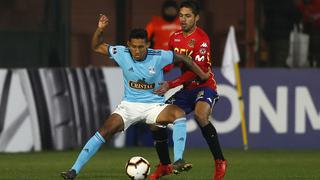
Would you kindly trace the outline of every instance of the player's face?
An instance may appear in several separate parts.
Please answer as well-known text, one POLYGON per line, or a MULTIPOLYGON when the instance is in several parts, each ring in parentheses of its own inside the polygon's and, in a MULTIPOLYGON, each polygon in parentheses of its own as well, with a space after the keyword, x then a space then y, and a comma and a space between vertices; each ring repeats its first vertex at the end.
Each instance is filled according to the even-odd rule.
POLYGON ((193 30, 196 26, 197 21, 199 20, 199 16, 194 14, 190 8, 182 7, 179 12, 179 17, 181 29, 185 32, 189 32, 193 30))
POLYGON ((131 53, 131 54, 134 59, 135 60, 139 61, 140 60, 144 60, 145 57, 147 52, 147 48, 149 47, 149 43, 144 39, 131 39, 131 40, 127 42, 127 44, 131 53))

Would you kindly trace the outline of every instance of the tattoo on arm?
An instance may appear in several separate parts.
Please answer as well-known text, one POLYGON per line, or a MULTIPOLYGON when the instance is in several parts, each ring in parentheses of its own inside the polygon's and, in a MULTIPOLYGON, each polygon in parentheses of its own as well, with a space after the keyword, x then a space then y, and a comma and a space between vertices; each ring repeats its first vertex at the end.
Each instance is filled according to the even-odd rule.
POLYGON ((185 64, 188 68, 191 68, 193 64, 193 63, 192 59, 184 55, 176 53, 174 53, 174 59, 173 63, 176 64, 181 63, 181 62, 185 64))
POLYGON ((108 55, 109 53, 108 54, 108 49, 109 45, 103 42, 103 29, 99 28, 98 27, 94 34, 92 38, 91 45, 91 47, 95 52, 108 55))
POLYGON ((203 72, 203 71, 192 59, 187 56, 175 53, 174 54, 174 62, 175 64, 178 63, 182 62, 191 70, 199 76, 201 80, 207 80, 209 78, 210 74, 208 73, 203 72))

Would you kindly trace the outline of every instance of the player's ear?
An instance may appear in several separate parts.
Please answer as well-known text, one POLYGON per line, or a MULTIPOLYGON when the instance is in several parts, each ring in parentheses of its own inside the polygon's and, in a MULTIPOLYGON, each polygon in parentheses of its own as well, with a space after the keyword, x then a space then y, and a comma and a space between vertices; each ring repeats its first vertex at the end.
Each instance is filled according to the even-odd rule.
POLYGON ((131 45, 130 41, 127 41, 127 46, 130 47, 131 45))
POLYGON ((149 48, 150 46, 150 42, 148 40, 146 43, 146 48, 149 48))
POLYGON ((195 18, 197 19, 195 19, 197 23, 197 21, 200 19, 199 13, 198 16, 197 14, 195 18))

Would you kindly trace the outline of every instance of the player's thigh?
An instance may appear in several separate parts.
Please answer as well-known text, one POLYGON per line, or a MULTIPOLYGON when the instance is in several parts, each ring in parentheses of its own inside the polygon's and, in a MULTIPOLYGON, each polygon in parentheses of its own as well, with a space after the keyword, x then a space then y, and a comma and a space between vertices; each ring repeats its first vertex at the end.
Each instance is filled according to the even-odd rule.
POLYGON ((196 120, 201 121, 207 121, 210 114, 211 114, 212 110, 213 107, 219 98, 217 92, 209 88, 205 88, 198 92, 198 96, 197 100, 195 104, 194 115, 195 113, 196 120))
POLYGON ((208 119, 208 118, 212 111, 211 107, 207 102, 203 101, 197 101, 195 105, 194 115, 199 118, 195 118, 198 119, 208 119))
POLYGON ((156 120, 156 123, 159 124, 165 124, 172 123, 177 119, 184 117, 185 117, 185 113, 182 109, 175 105, 167 105, 159 114, 156 120))
POLYGON ((164 125, 162 124, 157 123, 157 120, 162 111, 168 106, 169 106, 168 104, 158 103, 156 104, 149 104, 147 109, 148 110, 144 111, 146 123, 147 124, 159 126, 160 126, 164 125))
POLYGON ((166 101, 166 104, 173 104, 177 106, 183 110, 186 114, 188 114, 193 111, 193 107, 194 103, 193 103, 195 98, 192 95, 192 91, 188 90, 181 90, 175 94, 166 101))
POLYGON ((133 124, 139 121, 141 121, 145 119, 145 117, 144 112, 147 106, 145 104, 141 103, 136 103, 124 101, 122 101, 117 107, 115 111, 112 113, 117 114, 121 117, 123 126, 122 130, 124 131, 125 130, 133 124))

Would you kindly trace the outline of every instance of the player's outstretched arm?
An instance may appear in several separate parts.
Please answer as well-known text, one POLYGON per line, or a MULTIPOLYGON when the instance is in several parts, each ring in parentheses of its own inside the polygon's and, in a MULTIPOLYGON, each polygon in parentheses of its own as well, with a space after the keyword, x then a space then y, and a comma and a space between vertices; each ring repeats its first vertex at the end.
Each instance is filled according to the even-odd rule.
POLYGON ((99 23, 98 21, 98 26, 94 34, 93 35, 91 43, 91 48, 96 52, 105 55, 109 55, 109 54, 108 50, 109 46, 108 44, 103 42, 103 32, 104 30, 107 26, 109 22, 109 20, 106 15, 100 14, 99 23))
POLYGON ((192 71, 197 74, 202 81, 204 81, 208 80, 210 76, 210 72, 205 73, 192 59, 184 55, 176 53, 174 53, 174 64, 178 64, 182 62, 183 63, 192 71))

